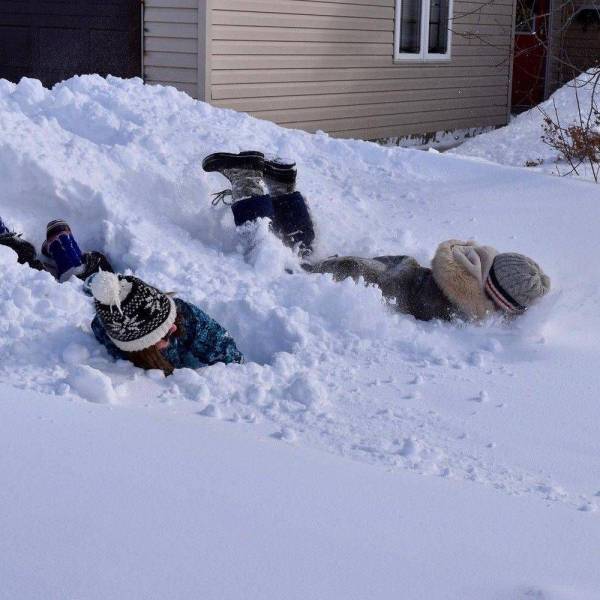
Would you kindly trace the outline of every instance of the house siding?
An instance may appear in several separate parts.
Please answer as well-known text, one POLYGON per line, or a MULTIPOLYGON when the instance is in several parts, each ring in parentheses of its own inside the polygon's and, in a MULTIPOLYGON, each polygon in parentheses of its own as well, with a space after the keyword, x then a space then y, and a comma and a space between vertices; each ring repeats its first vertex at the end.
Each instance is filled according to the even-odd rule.
POLYGON ((441 130, 505 124, 507 120, 514 7, 513 0, 497 0, 492 4, 455 0, 451 60, 427 63, 393 63, 395 0, 221 0, 212 3, 211 26, 208 30, 211 58, 206 95, 214 105, 240 110, 285 126, 313 131, 323 130, 340 137, 375 138, 425 133, 441 130))
POLYGON ((147 83, 171 85, 197 98, 203 95, 199 90, 199 67, 201 74, 203 65, 199 65, 199 40, 205 36, 199 36, 199 0, 144 0, 144 78, 147 83))
POLYGON ((577 74, 597 64, 600 57, 600 27, 596 22, 586 27, 573 20, 579 9, 588 8, 600 11, 600 0, 575 0, 569 3, 564 4, 557 1, 553 3, 550 15, 550 25, 551 37, 549 45, 549 51, 546 92, 547 96, 565 83, 569 81, 577 74))

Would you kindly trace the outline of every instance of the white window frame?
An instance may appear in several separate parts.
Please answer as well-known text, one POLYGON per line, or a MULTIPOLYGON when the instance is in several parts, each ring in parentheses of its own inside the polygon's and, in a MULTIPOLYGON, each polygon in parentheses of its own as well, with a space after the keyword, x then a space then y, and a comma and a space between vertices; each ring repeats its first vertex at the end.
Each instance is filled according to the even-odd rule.
POLYGON ((421 0, 422 4, 421 9, 421 26, 420 30, 421 52, 415 53, 400 52, 401 12, 402 4, 403 0, 395 0, 395 24, 394 47, 394 62, 424 62, 441 61, 445 62, 451 59, 452 34, 453 0, 449 0, 448 13, 448 26, 447 49, 445 54, 428 52, 429 44, 429 28, 430 8, 431 0, 421 0))

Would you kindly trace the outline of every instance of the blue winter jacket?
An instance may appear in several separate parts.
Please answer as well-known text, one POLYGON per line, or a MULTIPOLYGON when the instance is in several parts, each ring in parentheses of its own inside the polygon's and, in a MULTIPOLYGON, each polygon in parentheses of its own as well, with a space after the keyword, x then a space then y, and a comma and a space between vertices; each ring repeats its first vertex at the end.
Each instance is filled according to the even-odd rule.
MULTIPOLYGON (((178 313, 182 318, 184 332, 182 336, 172 336, 168 347, 162 351, 163 356, 168 360, 175 369, 184 368, 196 369, 214 364, 218 362, 229 363, 243 363, 243 355, 237 348, 235 342, 226 330, 218 323, 197 307, 178 298, 174 300, 178 313)), ((95 336, 100 343, 105 346, 113 358, 127 360, 126 354, 115 346, 108 336, 97 314, 91 325, 95 336)))

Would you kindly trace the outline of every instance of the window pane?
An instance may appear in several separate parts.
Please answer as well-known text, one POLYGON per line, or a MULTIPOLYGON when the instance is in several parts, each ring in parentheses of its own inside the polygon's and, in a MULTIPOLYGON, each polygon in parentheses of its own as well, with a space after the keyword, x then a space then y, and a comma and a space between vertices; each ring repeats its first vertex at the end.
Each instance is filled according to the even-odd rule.
POLYGON ((429 38, 429 53, 433 53, 446 54, 448 47, 448 29, 449 7, 449 0, 430 0, 429 38))
POLYGON ((400 32, 399 51, 405 53, 420 53, 421 6, 422 0, 401 0, 401 13, 400 32))

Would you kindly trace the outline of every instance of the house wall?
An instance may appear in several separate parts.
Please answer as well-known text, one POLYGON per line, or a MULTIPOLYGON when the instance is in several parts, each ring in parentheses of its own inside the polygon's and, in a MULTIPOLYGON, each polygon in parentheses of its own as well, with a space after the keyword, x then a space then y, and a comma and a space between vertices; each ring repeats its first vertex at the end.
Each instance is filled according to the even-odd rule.
POLYGON ((567 3, 556 0, 551 8, 550 23, 551 39, 549 43, 549 54, 546 91, 548 95, 570 80, 577 74, 597 64, 600 59, 600 26, 596 23, 584 27, 575 17, 578 11, 583 8, 592 8, 600 13, 600 0, 573 0, 567 3))
POLYGON ((203 0, 176 0, 144 0, 144 78, 146 82, 172 85, 196 98, 203 98, 203 79, 204 63, 203 48, 198 42, 206 37, 202 30, 204 26, 202 10, 203 0))
POLYGON ((210 56, 206 82, 207 99, 215 105, 247 112, 282 125, 312 131, 323 130, 341 137, 379 138, 507 123, 514 13, 514 0, 496 0, 492 2, 454 0, 452 59, 448 62, 426 63, 393 63, 395 0, 209 0, 208 44, 210 56))

